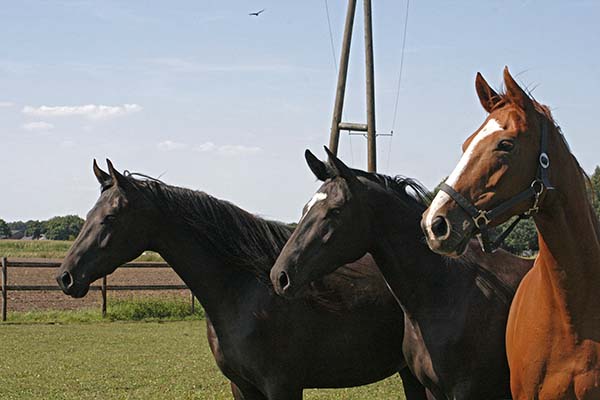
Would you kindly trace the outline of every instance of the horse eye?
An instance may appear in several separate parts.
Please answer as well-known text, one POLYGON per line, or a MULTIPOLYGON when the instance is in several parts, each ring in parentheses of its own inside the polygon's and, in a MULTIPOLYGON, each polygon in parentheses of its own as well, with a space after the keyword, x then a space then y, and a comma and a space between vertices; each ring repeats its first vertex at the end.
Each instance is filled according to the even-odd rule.
POLYGON ((117 216, 110 214, 105 216, 102 223, 105 224, 109 224, 115 221, 117 216))
POLYGON ((329 210, 328 215, 331 216, 336 217, 340 215, 341 211, 339 208, 334 208, 329 210))
POLYGON ((504 139, 500 141, 497 146, 497 150, 500 151, 508 152, 512 151, 514 147, 514 143, 512 140, 504 139))

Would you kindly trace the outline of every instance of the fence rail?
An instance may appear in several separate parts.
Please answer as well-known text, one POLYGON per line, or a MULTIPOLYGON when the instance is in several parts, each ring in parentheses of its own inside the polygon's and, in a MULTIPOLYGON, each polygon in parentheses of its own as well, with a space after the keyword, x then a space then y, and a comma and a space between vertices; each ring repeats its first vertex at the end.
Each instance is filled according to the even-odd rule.
MULTIPOLYGON (((60 291, 59 285, 8 285, 8 268, 59 268, 62 262, 52 261, 25 261, 17 259, 9 259, 6 257, 2 257, 1 290, 2 299, 1 320, 6 322, 7 316, 8 291, 60 291)), ((90 285, 90 291, 101 291, 102 297, 102 316, 106 317, 107 291, 136 291, 155 290, 159 291, 166 290, 189 290, 186 285, 163 285, 159 284, 153 285, 108 285, 106 276, 101 279, 101 285, 90 285)), ((170 268, 169 264, 162 262, 129 262, 119 268, 170 268)), ((195 299, 193 294, 190 290, 191 303, 191 312, 195 312, 195 299)))

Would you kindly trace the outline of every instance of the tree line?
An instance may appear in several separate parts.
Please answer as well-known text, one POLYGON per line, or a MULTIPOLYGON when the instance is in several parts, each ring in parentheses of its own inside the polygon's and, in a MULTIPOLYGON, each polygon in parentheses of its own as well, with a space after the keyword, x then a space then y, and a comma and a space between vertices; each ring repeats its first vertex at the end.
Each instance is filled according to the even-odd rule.
POLYGON ((34 239, 45 238, 51 240, 73 240, 79 233, 85 220, 76 215, 68 215, 64 216, 57 216, 44 221, 34 220, 7 222, 0 218, 0 239, 4 239, 14 237, 19 238, 26 237, 34 239))

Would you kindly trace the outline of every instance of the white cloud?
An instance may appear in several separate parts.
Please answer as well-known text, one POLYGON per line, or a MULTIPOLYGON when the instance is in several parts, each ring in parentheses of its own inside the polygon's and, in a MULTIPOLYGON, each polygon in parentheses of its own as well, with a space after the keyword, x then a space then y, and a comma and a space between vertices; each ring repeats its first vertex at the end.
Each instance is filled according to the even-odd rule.
POLYGON ((89 104, 88 105, 74 106, 47 106, 43 105, 39 107, 26 106, 22 109, 22 113, 27 115, 41 117, 58 117, 83 116, 93 120, 97 120, 123 116, 141 111, 143 108, 137 104, 125 104, 121 106, 113 106, 89 104))
POLYGON ((254 154, 263 150, 259 147, 255 146, 233 145, 220 145, 218 146, 211 142, 210 141, 197 146, 193 149, 196 151, 203 152, 213 152, 220 155, 229 156, 233 156, 247 154, 254 154))
POLYGON ((0 108, 6 108, 14 106, 14 104, 13 102, 5 101, 0 101, 0 108))
POLYGON ((22 125, 22 128, 29 131, 46 131, 50 130, 54 128, 54 125, 50 123, 43 121, 35 121, 37 122, 32 122, 26 123, 22 125))
POLYGON ((187 144, 179 142, 177 142, 169 140, 165 140, 157 144, 157 148, 162 151, 169 151, 178 150, 182 149, 187 148, 187 144))
POLYGON ((208 152, 213 151, 215 150, 217 146, 212 142, 206 142, 194 148, 194 150, 201 152, 208 152))

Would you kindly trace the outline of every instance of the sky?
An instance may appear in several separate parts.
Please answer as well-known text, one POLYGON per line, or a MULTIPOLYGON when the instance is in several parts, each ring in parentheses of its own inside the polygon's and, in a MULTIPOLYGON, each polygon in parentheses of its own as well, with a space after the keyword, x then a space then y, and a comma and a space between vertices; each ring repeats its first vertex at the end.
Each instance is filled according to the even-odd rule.
MULTIPOLYGON (((118 169, 158 176, 169 184, 201 190, 266 218, 295 222, 319 185, 305 164, 303 153, 307 148, 324 158, 323 145, 327 145, 337 76, 330 40, 325 0, 293 1, 259 0, 203 1, 23 1, 3 3, 0 13, 0 217, 8 221, 49 218, 56 215, 77 214, 84 217, 99 196, 99 186, 91 170, 94 157, 104 167, 108 157, 118 169), (258 18, 247 14, 265 8, 258 18)), ((378 138, 378 172, 413 177, 432 188, 453 169, 461 154, 460 145, 486 118, 474 91, 474 76, 479 70, 493 87, 501 88, 502 70, 506 64, 521 85, 534 89, 535 98, 551 107, 581 165, 590 173, 600 162, 600 130, 596 113, 600 105, 600 1, 554 1, 514 0, 500 1, 411 1, 409 8, 405 56, 395 125, 393 117, 398 83, 406 0, 373 1, 377 132, 395 134, 378 138)), ((364 54, 360 0, 353 37, 344 121, 365 123, 364 54)), ((366 169, 366 139, 342 133, 339 155, 347 164, 366 169)), ((339 54, 347 2, 328 0, 335 59, 339 54)))

